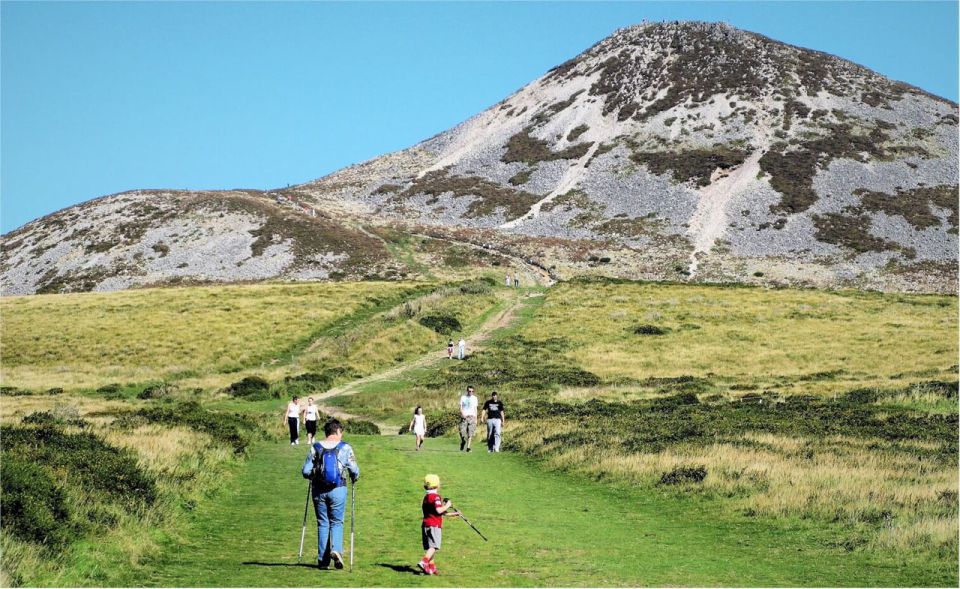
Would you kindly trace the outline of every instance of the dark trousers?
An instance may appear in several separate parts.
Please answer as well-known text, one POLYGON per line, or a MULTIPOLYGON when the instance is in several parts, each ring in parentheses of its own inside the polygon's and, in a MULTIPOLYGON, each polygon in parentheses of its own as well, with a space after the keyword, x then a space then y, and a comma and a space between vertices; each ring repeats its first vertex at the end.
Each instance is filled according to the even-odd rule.
POLYGON ((293 443, 297 441, 299 436, 299 419, 296 417, 288 417, 287 421, 289 426, 290 436, 290 442, 293 443))

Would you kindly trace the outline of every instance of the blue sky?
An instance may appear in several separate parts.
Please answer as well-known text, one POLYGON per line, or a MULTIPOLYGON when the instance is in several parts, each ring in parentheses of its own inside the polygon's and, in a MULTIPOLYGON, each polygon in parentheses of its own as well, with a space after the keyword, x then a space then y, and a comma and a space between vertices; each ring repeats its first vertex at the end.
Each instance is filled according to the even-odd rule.
POLYGON ((719 20, 793 44, 833 53, 956 101, 958 80, 957 2, 790 2, 432 3, 61 3, 4 1, 0 8, 0 228, 4 233, 44 214, 102 195, 137 188, 269 188, 308 181, 353 163, 414 144, 475 114, 619 28, 643 20, 719 20))

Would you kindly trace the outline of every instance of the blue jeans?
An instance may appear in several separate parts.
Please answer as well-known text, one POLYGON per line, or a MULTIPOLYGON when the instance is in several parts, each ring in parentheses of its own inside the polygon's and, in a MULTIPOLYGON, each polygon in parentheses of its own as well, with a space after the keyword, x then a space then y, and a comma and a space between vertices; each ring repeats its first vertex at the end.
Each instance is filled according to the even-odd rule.
POLYGON ((341 486, 325 492, 314 491, 313 498, 318 527, 318 560, 321 566, 328 566, 331 560, 330 556, 331 550, 343 554, 343 525, 347 494, 347 486, 341 486))

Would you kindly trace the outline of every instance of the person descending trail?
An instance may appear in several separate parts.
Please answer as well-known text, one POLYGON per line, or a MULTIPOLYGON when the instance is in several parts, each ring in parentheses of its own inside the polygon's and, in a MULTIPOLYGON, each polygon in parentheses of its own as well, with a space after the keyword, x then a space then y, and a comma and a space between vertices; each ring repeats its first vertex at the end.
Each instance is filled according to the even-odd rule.
POLYGON ((293 396, 291 401, 288 404, 284 412, 284 423, 289 427, 290 442, 290 446, 299 444, 299 427, 301 411, 298 396, 293 396))
POLYGON ((505 411, 503 403, 499 398, 497 392, 493 391, 490 398, 485 402, 482 408, 482 417, 486 420, 487 426, 487 440, 488 452, 500 452, 501 439, 502 435, 502 428, 505 423, 505 411))
POLYGON ((511 285, 511 277, 509 272, 506 273, 505 282, 505 286, 510 287, 511 285))
POLYGON ((448 359, 453 359, 454 349, 454 343, 452 339, 449 339, 447 349, 448 359))
POLYGON ((458 343, 458 360, 464 360, 466 353, 466 340, 461 337, 458 343))
POLYGON ((519 274, 515 272, 514 277, 514 285, 515 289, 520 287, 520 283, 519 274))
POLYGON ((314 405, 314 401, 313 397, 309 397, 307 406, 304 410, 304 422, 308 436, 308 444, 313 445, 317 432, 317 425, 319 414, 318 408, 314 405))
POLYGON ((423 516, 421 530, 422 547, 426 552, 417 565, 426 575, 438 575, 439 573, 433 560, 436 552, 440 550, 442 542, 442 528, 444 515, 455 517, 459 514, 454 511, 449 511, 453 505, 449 499, 443 500, 438 492, 440 488, 440 480, 437 474, 427 474, 424 479, 424 488, 426 492, 422 502, 422 512, 423 516))
POLYGON ((477 420, 477 408, 478 402, 472 386, 468 386, 465 394, 460 397, 459 405, 461 417, 459 427, 460 439, 461 437, 460 448, 461 451, 471 452, 471 444, 476 432, 477 420))
POLYGON ((302 476, 311 480, 311 490, 318 527, 318 554, 317 559, 319 569, 328 568, 332 561, 336 569, 344 569, 343 548, 343 522, 347 496, 346 478, 348 474, 353 484, 359 479, 360 471, 352 447, 342 440, 343 426, 338 420, 332 419, 324 425, 325 438, 312 446, 301 469, 302 476))
POLYGON ((426 420, 421 407, 418 405, 415 409, 412 420, 408 429, 414 433, 416 437, 416 450, 419 451, 423 443, 426 432, 426 420))

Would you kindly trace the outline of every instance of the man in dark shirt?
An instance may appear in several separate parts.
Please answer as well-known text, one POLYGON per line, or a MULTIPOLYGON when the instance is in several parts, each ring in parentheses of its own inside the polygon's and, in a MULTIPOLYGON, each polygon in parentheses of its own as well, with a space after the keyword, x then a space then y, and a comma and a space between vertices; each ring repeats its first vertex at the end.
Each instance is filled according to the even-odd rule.
POLYGON ((493 391, 490 398, 483 403, 482 413, 486 420, 487 426, 487 438, 488 452, 500 452, 501 436, 502 428, 505 422, 505 412, 503 402, 499 399, 497 391, 493 391))

